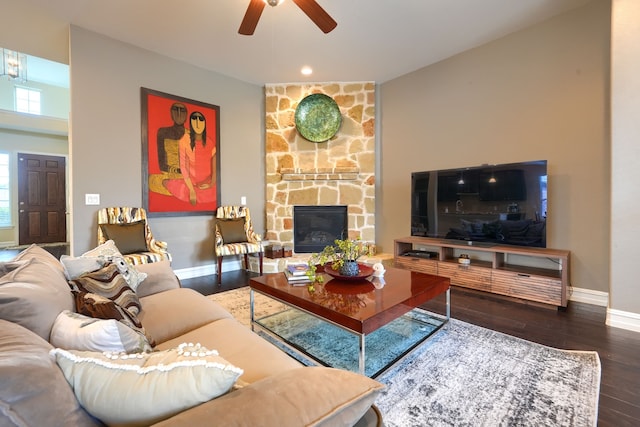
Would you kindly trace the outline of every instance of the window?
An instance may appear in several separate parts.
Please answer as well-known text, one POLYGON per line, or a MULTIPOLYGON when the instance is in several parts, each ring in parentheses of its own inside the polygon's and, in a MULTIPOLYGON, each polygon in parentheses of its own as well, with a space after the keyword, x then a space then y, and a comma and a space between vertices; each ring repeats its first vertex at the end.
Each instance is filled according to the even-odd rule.
POLYGON ((10 188, 9 175, 9 153, 0 153, 0 226, 11 226, 11 220, 10 197, 9 192, 10 188))
POLYGON ((15 90, 16 100, 16 111, 19 112, 41 115, 41 95, 39 90, 31 89, 23 87, 16 86, 15 90))

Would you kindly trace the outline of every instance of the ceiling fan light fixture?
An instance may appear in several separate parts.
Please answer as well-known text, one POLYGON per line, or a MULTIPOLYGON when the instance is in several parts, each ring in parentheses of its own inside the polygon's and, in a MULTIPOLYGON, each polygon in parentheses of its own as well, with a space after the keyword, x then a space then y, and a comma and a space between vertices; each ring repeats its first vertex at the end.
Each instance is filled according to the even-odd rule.
POLYGON ((276 6, 282 3, 285 0, 264 0, 265 3, 271 6, 276 6))

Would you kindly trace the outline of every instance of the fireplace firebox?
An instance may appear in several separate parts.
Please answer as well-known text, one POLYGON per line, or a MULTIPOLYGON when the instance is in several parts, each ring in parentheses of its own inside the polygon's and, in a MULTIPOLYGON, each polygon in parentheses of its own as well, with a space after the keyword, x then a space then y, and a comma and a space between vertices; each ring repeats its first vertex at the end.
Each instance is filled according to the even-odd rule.
POLYGON ((309 253, 320 252, 328 245, 333 244, 334 240, 347 238, 348 232, 348 219, 347 206, 339 205, 332 205, 328 206, 293 206, 294 253, 309 253))

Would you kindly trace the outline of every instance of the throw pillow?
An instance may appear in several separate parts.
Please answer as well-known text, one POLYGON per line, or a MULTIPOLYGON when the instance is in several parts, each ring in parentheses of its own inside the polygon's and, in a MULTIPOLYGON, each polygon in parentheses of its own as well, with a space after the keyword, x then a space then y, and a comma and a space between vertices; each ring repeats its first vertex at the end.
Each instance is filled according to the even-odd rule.
POLYGON ((103 243, 92 249, 82 254, 81 256, 86 257, 97 257, 102 256, 106 257, 113 256, 123 256, 113 240, 108 240, 103 243))
POLYGON ((52 328, 50 341, 54 346, 67 349, 94 351, 109 351, 131 353, 135 353, 153 351, 144 335, 139 333, 123 323, 115 319, 98 319, 65 310, 59 314, 52 328))
POLYGON ((86 411, 82 409, 62 372, 48 353, 54 348, 46 341, 34 333, 15 323, 0 319, 0 426, 76 426, 80 427, 103 426, 99 421, 93 419, 86 411))
POLYGON ((97 294, 112 300, 120 306, 128 310, 136 316, 141 308, 139 298, 120 273, 116 264, 110 263, 99 270, 85 274, 73 280, 69 280, 69 284, 73 290, 78 291, 97 294))
POLYGON ((55 349, 51 351, 81 405, 90 413, 109 425, 146 426, 167 418, 192 407, 215 398, 229 391, 243 371, 220 357, 216 351, 206 349, 198 344, 182 344, 176 348, 158 352, 126 355, 115 353, 101 353, 55 349))
POLYGON ((64 267, 67 280, 73 280, 84 274, 92 272, 100 269, 109 261, 104 257, 88 256, 74 257, 67 255, 61 255, 60 261, 64 267))
POLYGON ((145 231, 146 221, 143 220, 124 224, 100 224, 99 226, 106 240, 113 240, 122 254, 126 254, 144 252, 148 252, 145 236, 145 231))
POLYGON ((146 339, 151 347, 155 346, 155 342, 146 332, 140 321, 135 314, 117 304, 113 301, 100 295, 96 294, 79 291, 73 291, 76 305, 76 311, 83 315, 99 319, 114 319, 129 327, 146 339))
POLYGON ((215 416, 216 424, 223 426, 307 426, 323 427, 355 425, 373 404, 385 386, 380 383, 365 376, 344 370, 322 367, 304 367, 285 371, 265 378, 189 411, 188 418, 178 417, 161 424, 162 426, 177 425, 200 425, 215 416))
POLYGON ((48 341, 52 326, 57 316, 62 310, 74 310, 74 300, 62 271, 51 267, 48 261, 43 262, 36 258, 29 258, 17 268, 0 278, 0 318, 19 324, 34 332, 48 341))
POLYGON ((245 229, 245 219, 243 216, 242 218, 226 219, 216 219, 216 224, 222 236, 224 244, 237 243, 247 242, 247 237, 245 229))

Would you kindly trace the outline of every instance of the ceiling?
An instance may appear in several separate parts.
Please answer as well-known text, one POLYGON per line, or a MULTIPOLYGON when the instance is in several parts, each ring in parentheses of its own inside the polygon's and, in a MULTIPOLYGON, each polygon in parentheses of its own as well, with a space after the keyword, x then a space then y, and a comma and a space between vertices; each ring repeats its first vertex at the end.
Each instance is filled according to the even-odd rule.
POLYGON ((157 53, 254 84, 303 82, 356 81, 384 82, 547 19, 553 16, 588 3, 593 0, 316 0, 338 23, 338 27, 328 34, 322 33, 304 13, 290 0, 275 7, 265 6, 254 36, 238 35, 238 29, 250 0, 114 0, 21 0, 42 8, 63 21, 157 53), (311 76, 303 76, 299 71, 305 64, 315 70, 311 76))

